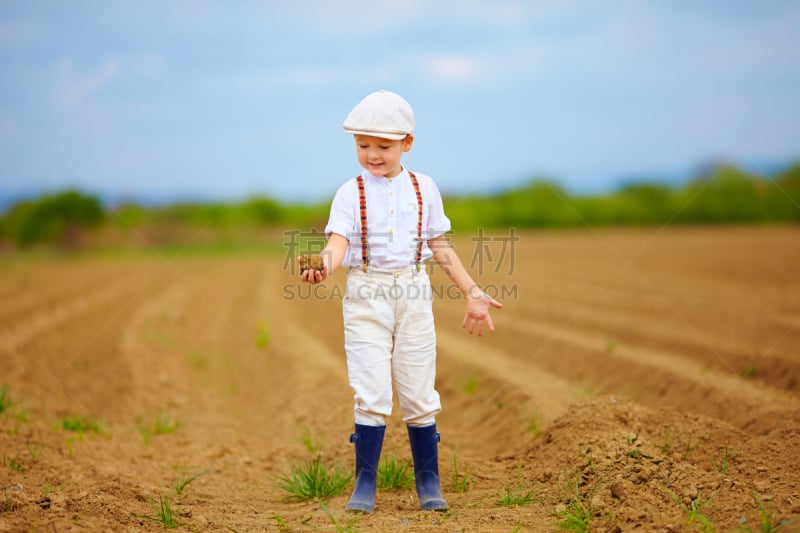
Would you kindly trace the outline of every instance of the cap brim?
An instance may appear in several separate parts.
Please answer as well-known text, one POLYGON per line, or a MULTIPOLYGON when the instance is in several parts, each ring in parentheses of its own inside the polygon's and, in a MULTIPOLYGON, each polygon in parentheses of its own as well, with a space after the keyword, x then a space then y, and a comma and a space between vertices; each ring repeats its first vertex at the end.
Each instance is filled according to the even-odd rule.
POLYGON ((362 130, 356 130, 345 128, 345 133, 350 134, 356 134, 370 136, 392 140, 402 140, 410 134, 408 133, 391 133, 381 132, 362 130))

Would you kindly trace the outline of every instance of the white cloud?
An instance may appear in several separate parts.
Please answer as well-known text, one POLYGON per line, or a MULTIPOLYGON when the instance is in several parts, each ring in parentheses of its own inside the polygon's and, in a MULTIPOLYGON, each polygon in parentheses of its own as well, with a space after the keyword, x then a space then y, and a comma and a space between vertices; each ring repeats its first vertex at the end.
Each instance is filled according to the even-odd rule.
POLYGON ((199 82, 206 83, 215 88, 240 93, 257 93, 270 90, 315 89, 345 87, 361 84, 366 78, 376 84, 388 84, 393 82, 399 77, 396 69, 375 65, 342 64, 338 65, 300 64, 294 66, 243 71, 235 74, 211 75, 199 82))
POLYGON ((56 67, 58 73, 56 77, 58 81, 54 96, 57 103, 64 107, 75 107, 81 104, 89 97, 100 92, 112 83, 119 73, 119 64, 117 60, 112 58, 107 60, 100 66, 88 72, 77 72, 70 62, 63 62, 56 67))
POLYGON ((79 106, 94 96, 99 94, 123 77, 153 77, 163 74, 166 68, 165 60, 159 54, 144 54, 127 58, 113 57, 107 59, 100 65, 84 71, 79 70, 71 59, 61 60, 51 69, 53 82, 53 100, 60 106, 66 108, 73 108, 79 106))
POLYGON ((447 55, 443 54, 429 57, 424 60, 425 69, 430 77, 445 83, 458 85, 484 77, 488 69, 485 61, 479 58, 462 55, 453 54, 447 55))

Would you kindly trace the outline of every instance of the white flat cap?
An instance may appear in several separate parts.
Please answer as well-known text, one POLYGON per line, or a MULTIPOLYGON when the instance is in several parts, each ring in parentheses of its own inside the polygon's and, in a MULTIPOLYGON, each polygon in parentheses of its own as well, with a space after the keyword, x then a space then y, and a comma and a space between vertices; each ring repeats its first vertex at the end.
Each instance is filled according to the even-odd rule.
POLYGON ((386 90, 381 90, 370 94, 357 104, 349 114, 343 124, 345 132, 351 134, 360 134, 395 140, 403 139, 412 132, 415 124, 413 110, 407 101, 397 94, 386 90))

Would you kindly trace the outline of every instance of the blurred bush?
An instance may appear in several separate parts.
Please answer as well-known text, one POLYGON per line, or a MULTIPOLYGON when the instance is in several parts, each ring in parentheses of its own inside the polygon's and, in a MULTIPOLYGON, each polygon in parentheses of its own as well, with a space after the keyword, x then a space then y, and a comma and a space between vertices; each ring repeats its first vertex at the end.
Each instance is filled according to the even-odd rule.
POLYGON ((673 187, 652 181, 632 182, 609 194, 589 196, 571 195, 553 181, 535 180, 528 185, 488 197, 450 197, 445 199, 445 209, 456 230, 467 230, 479 227, 530 227, 534 228, 627 225, 762 223, 800 221, 800 162, 772 177, 763 177, 747 173, 733 166, 717 167, 691 180, 683 187, 673 187))
POLYGON ((1 227, 4 234, 8 237, 20 248, 27 248, 37 243, 55 244, 66 249, 75 249, 80 246, 83 232, 86 228, 100 225, 104 221, 105 215, 100 199, 74 190, 68 190, 57 194, 45 195, 34 201, 24 201, 14 204, 3 217, 1 227))

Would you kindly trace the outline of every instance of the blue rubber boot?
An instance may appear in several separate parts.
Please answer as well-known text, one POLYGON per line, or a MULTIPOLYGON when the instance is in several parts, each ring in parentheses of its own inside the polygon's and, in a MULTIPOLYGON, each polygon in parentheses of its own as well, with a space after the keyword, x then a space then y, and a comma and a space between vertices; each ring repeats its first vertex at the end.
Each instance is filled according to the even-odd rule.
POLYGON ((441 491, 438 467, 438 444, 440 437, 436 430, 436 424, 425 427, 416 427, 408 426, 409 439, 413 458, 416 487, 422 510, 435 511, 445 511, 449 508, 443 496, 441 491))
POLYGON ((378 467, 386 426, 368 426, 355 424, 355 431, 350 437, 350 441, 355 444, 356 464, 354 491, 346 505, 346 511, 355 512, 372 513, 374 510, 378 467))

